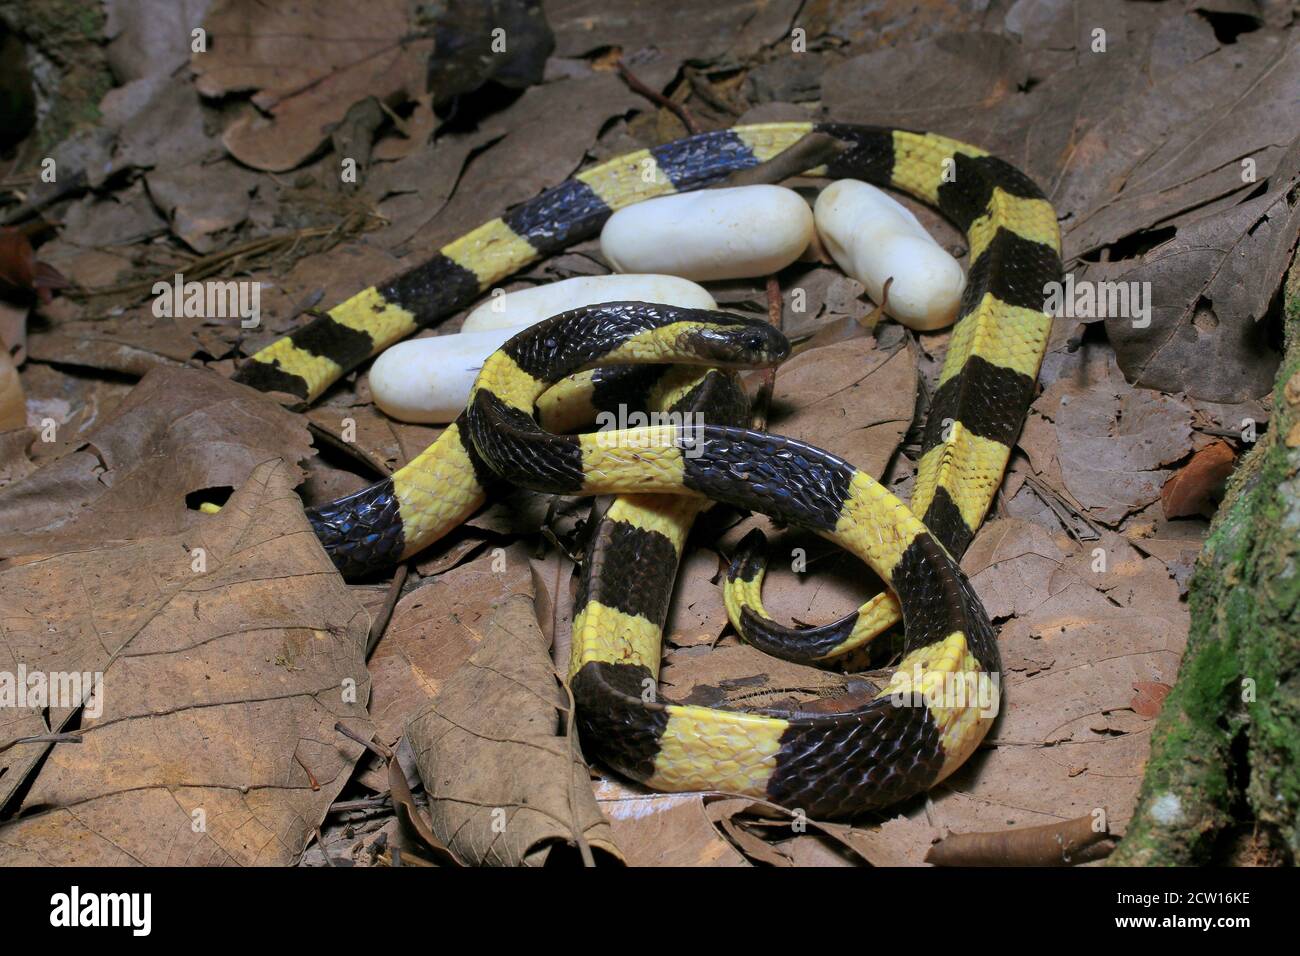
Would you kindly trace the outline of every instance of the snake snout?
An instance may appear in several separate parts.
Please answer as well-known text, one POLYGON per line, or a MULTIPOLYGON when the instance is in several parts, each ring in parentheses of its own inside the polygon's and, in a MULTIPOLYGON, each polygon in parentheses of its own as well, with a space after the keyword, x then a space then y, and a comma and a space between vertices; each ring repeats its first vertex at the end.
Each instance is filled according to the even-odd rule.
POLYGON ((710 364, 723 367, 754 368, 773 366, 781 363, 789 356, 791 349, 789 342, 778 329, 761 320, 738 319, 737 324, 717 327, 699 327, 688 333, 689 340, 685 345, 689 350, 710 364))

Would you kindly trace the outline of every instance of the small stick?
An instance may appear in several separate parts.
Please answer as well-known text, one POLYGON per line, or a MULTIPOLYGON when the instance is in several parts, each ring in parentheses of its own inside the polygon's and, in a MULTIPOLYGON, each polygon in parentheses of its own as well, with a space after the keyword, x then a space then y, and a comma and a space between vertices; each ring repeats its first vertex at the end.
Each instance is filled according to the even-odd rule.
POLYGON ((399 599, 409 573, 409 563, 403 563, 398 566, 381 611, 372 624, 368 638, 365 659, 369 659, 385 631, 390 620, 396 604, 399 599))
POLYGON ((711 107, 730 116, 739 116, 742 110, 722 96, 714 87, 712 83, 704 73, 688 65, 683 70, 692 90, 711 107))
POLYGON ((718 184, 725 187, 746 185, 776 183, 827 163, 850 148, 847 143, 823 132, 816 132, 805 135, 788 148, 765 162, 733 172, 718 184))
POLYGON ((79 733, 71 732, 63 733, 49 733, 16 738, 0 746, 0 753, 16 745, 31 743, 81 743, 83 739, 79 733))
POLYGON ((307 776, 311 787, 313 791, 319 791, 320 787, 318 782, 299 754, 295 752, 294 757, 299 766, 303 769, 307 776))
POLYGON ((341 734, 366 748, 386 761, 391 761, 394 755, 391 749, 377 741, 365 739, 339 721, 334 725, 334 729, 341 734))
POLYGON ((386 793, 380 796, 335 802, 327 809, 329 814, 370 810, 375 809, 389 809, 392 805, 389 797, 386 793))
POLYGON ((1107 855, 1110 850, 1103 844, 1085 856, 1082 851, 1111 838, 1106 828, 1096 830, 1094 817, 1090 814, 1075 819, 1038 826, 991 832, 950 834, 930 849, 925 858, 926 863, 942 866, 1066 866, 1107 855))
POLYGON ((321 829, 318 825, 315 829, 315 837, 328 866, 333 867, 339 866, 330 855, 326 846, 321 829))
POLYGON ((1092 534, 1091 538, 1083 536, 1072 522, 1061 520, 1068 533, 1080 542, 1098 540, 1102 537, 1100 529, 1088 516, 1074 508, 1064 497, 1034 475, 1026 474, 1024 479, 1060 520, 1061 510, 1065 511, 1067 517, 1077 518, 1084 523, 1092 534))
POLYGON ((340 721, 335 724, 335 730, 384 759, 386 763, 389 780, 389 794, 399 821, 405 826, 413 830, 435 855, 441 864, 456 866, 462 865, 452 852, 437 839, 429 825, 420 815, 402 769, 395 757, 394 751, 378 741, 365 739, 347 727, 340 721))
MULTIPOLYGON (((776 367, 764 370, 754 404, 753 428, 760 431, 766 430, 771 399, 774 391, 776 367)), ((783 306, 780 285, 775 275, 766 277, 766 291, 769 323, 779 330, 782 328, 783 306)))
POLYGON ((689 133, 693 135, 700 133, 700 127, 686 106, 678 103, 645 85, 641 80, 637 78, 620 58, 617 62, 617 67, 622 78, 633 91, 672 112, 679 118, 689 133))

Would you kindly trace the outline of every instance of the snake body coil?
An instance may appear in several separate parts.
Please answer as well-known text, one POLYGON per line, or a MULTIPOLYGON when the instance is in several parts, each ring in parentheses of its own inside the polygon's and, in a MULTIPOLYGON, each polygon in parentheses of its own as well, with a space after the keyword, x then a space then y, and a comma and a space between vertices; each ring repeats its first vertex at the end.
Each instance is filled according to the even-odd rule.
POLYGON ((996 705, 997 650, 991 626, 952 558, 966 546, 993 498, 1035 384, 1051 321, 1043 312, 1044 285, 1060 277, 1059 242, 1054 212, 1035 186, 1015 168, 970 146, 931 134, 833 124, 779 123, 702 134, 596 165, 443 248, 438 256, 382 286, 370 288, 253 356, 235 376, 252 386, 311 402, 341 375, 403 336, 458 310, 520 266, 595 233, 612 210, 650 196, 696 188, 773 157, 814 129, 850 144, 820 175, 857 178, 900 189, 936 206, 967 234, 971 260, 967 285, 930 413, 912 507, 925 523, 863 473, 833 455, 796 441, 718 424, 560 437, 538 429, 533 416, 574 404, 601 408, 601 393, 627 378, 592 372, 545 389, 567 374, 602 363, 735 364, 759 333, 734 317, 625 303, 611 313, 560 316, 510 342, 486 363, 469 408, 429 449, 383 482, 309 513, 319 537, 344 573, 364 573, 416 552, 467 518, 502 479, 552 492, 634 494, 629 525, 665 540, 613 530, 602 548, 623 548, 628 560, 598 561, 576 622, 572 683, 587 750, 628 775, 662 789, 715 789, 763 796, 818 816, 838 816, 894 802, 930 786, 960 765, 984 736, 996 705), (795 660, 828 658, 860 645, 901 616, 906 623, 905 656, 889 685, 871 699, 834 698, 835 713, 749 713, 658 703, 648 691, 657 675, 660 613, 626 591, 633 571, 676 552, 701 496, 765 512, 835 540, 866 561, 892 589, 843 621, 812 632, 781 628, 765 616, 758 595, 762 565, 748 556, 734 567, 727 606, 744 637, 795 660), (664 510, 663 495, 689 504, 664 510))

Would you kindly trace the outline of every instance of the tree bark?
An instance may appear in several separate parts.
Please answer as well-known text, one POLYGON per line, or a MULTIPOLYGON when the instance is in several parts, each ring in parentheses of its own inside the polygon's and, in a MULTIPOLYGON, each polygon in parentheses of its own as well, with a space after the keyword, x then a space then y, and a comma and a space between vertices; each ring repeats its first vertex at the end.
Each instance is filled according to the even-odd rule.
POLYGON ((1214 520, 1190 585, 1191 630, 1178 677, 1153 728, 1151 751, 1134 817, 1110 863, 1120 865, 1186 865, 1223 861, 1233 838, 1245 834, 1268 861, 1294 863, 1300 850, 1297 808, 1300 804, 1300 260, 1293 260, 1284 295, 1285 353, 1274 387, 1272 416, 1266 435, 1240 462, 1214 520))

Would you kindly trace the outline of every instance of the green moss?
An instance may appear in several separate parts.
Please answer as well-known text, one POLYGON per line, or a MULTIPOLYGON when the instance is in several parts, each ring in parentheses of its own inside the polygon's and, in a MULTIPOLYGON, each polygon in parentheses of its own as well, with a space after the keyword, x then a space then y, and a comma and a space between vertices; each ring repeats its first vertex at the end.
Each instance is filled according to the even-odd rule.
POLYGON ((98 122, 100 115, 98 104, 114 83, 102 47, 105 16, 100 4, 66 0, 0 0, 0 16, 35 54, 29 56, 37 82, 39 101, 37 129, 24 155, 30 165, 35 165, 52 147, 80 127, 98 122))
POLYGON ((1300 855, 1300 678, 1300 451, 1284 443, 1299 416, 1285 396, 1285 384, 1300 371, 1300 264, 1294 263, 1289 277, 1286 311, 1287 353, 1279 370, 1274 395, 1274 415, 1264 440, 1241 460, 1204 547, 1190 586, 1191 630, 1180 674, 1153 729, 1151 754, 1133 820, 1112 862, 1123 865, 1187 864, 1208 861, 1219 833, 1234 822, 1233 816, 1244 804, 1256 825, 1272 827, 1294 858, 1300 855), (1245 735, 1245 766, 1233 745, 1245 735), (1253 696, 1244 695, 1247 680, 1253 682, 1253 696))

